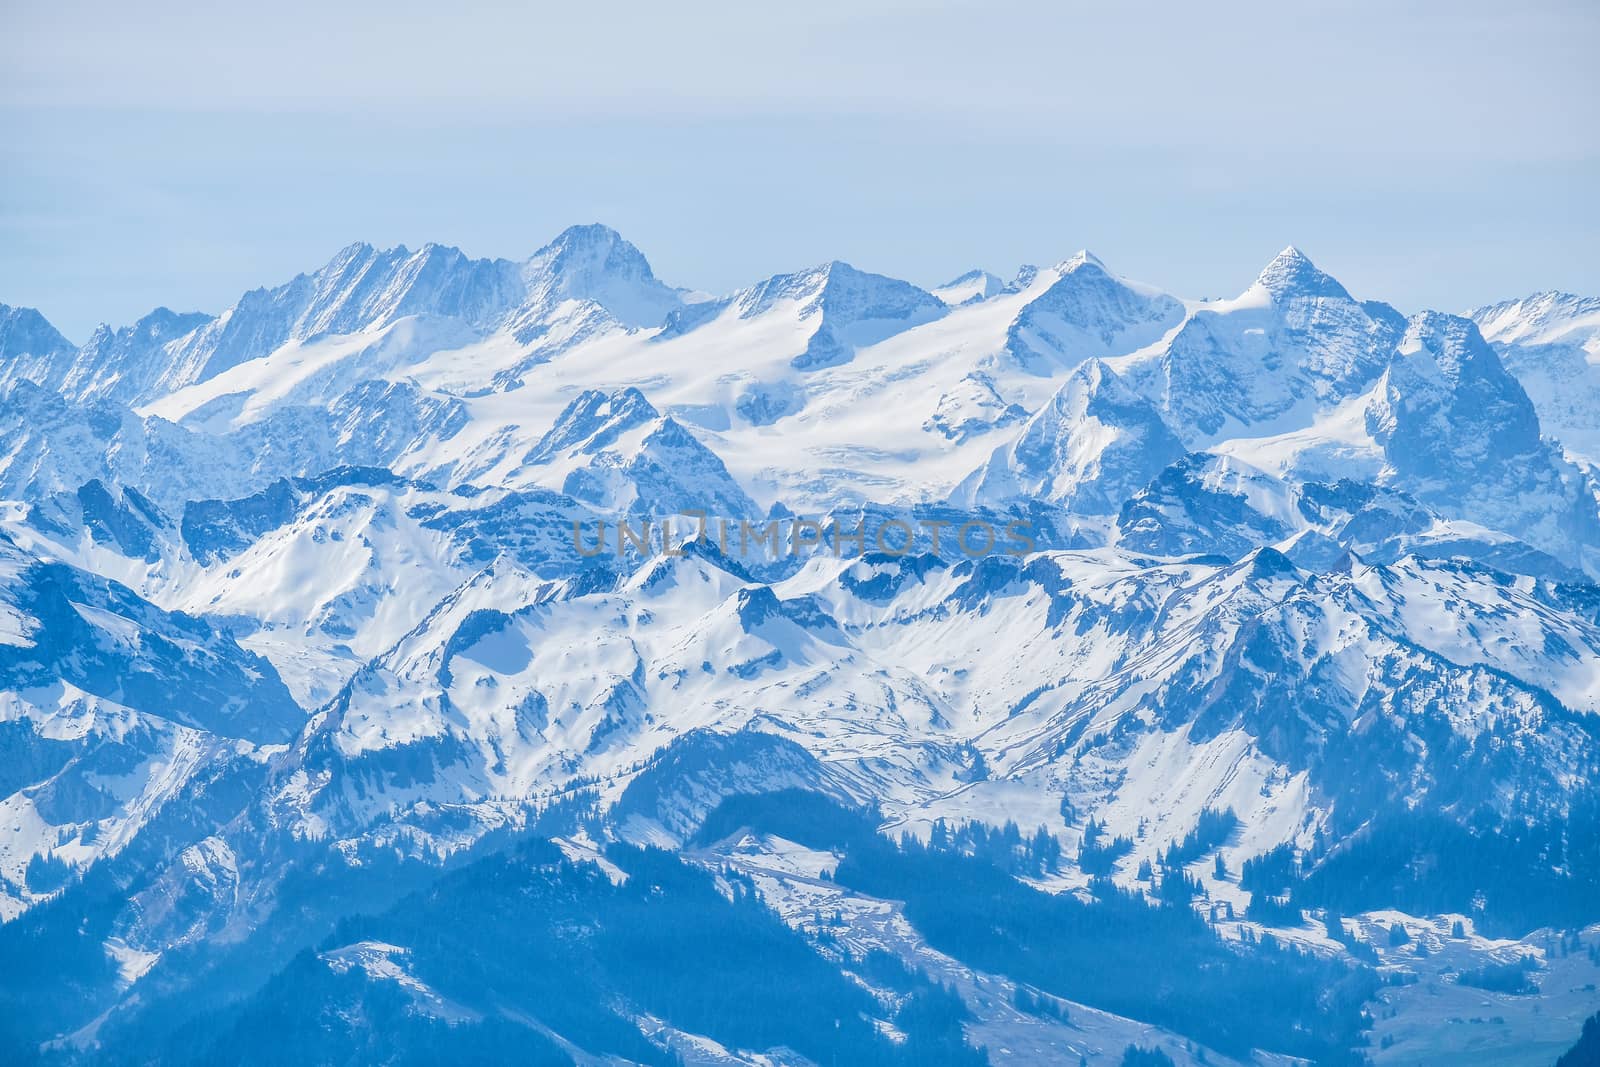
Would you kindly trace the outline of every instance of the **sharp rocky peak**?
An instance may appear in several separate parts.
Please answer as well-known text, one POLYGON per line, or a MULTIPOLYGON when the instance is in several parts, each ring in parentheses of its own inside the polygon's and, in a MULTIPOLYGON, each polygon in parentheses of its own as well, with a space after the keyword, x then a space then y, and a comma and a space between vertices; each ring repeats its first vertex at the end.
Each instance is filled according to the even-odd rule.
POLYGON ((896 302, 925 303, 931 307, 940 304, 934 296, 909 282, 888 276, 863 271, 842 260, 833 260, 793 273, 776 275, 747 290, 743 302, 749 314, 759 314, 782 300, 806 301, 809 309, 828 311, 845 310, 864 294, 879 294, 894 298, 896 302))
POLYGON ((1406 331, 1399 345, 1399 356, 1413 360, 1424 355, 1448 381, 1456 382, 1467 376, 1511 380, 1500 360, 1471 319, 1435 311, 1423 311, 1408 319, 1406 331))
POLYGON ((639 280, 656 281, 655 276, 646 258, 640 250, 614 229, 599 223, 570 226, 528 260, 529 267, 536 271, 567 275, 591 276, 599 274, 619 275, 639 280))
POLYGON ((71 344, 37 309, 0 304, 0 356, 11 357, 21 354, 39 354, 71 348, 71 344))
POLYGON ((1276 300, 1299 298, 1322 298, 1348 300, 1353 299, 1347 290, 1334 278, 1321 270, 1297 247, 1290 245, 1278 254, 1260 273, 1255 284, 1263 288, 1276 300))
POLYGON ((637 387, 627 387, 610 393, 597 389, 587 389, 574 398, 560 414, 551 428, 526 456, 525 463, 539 464, 575 450, 591 453, 609 445, 628 430, 659 418, 660 414, 637 387))
POLYGON ((567 300, 587 301, 604 309, 610 316, 629 327, 642 328, 661 325, 670 313, 684 305, 683 294, 659 281, 642 251, 614 230, 598 223, 569 227, 531 257, 521 269, 529 294, 525 309, 517 315, 519 323, 548 314, 556 305, 567 300))
POLYGON ((1110 274, 1110 270, 1098 256, 1086 249, 1081 249, 1066 260, 1062 262, 1059 268, 1063 273, 1089 268, 1098 270, 1103 273, 1110 274))
POLYGON ((1576 340, 1580 343, 1590 337, 1600 335, 1600 297, 1586 297, 1560 291, 1552 290, 1473 309, 1466 316, 1477 323, 1486 340, 1498 344, 1545 344, 1576 340))
POLYGON ((984 282, 982 283, 999 285, 1004 283, 997 276, 988 271, 981 268, 974 268, 942 284, 937 288, 946 289, 971 283, 984 282))
POLYGON ((37 309, 0 304, 0 386, 23 379, 54 388, 68 368, 75 348, 37 309))

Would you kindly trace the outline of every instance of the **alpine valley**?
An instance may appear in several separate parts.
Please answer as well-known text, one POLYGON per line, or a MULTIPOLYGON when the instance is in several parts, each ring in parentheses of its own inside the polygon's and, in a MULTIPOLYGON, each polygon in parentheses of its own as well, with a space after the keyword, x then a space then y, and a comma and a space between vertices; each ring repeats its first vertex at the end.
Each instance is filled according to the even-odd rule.
POLYGON ((1360 299, 1289 247, 1232 299, 1188 300, 1122 277, 1089 252, 1003 278, 978 269, 934 290, 832 261, 716 297, 661 282, 639 250, 611 229, 572 227, 524 261, 476 260, 451 247, 346 248, 317 270, 245 294, 218 316, 164 309, 71 343, 35 310, 0 305, 0 1055, 5 1063, 1146 1064, 1553 1064, 1600 1002, 1600 300, 1547 292, 1456 315, 1360 299))

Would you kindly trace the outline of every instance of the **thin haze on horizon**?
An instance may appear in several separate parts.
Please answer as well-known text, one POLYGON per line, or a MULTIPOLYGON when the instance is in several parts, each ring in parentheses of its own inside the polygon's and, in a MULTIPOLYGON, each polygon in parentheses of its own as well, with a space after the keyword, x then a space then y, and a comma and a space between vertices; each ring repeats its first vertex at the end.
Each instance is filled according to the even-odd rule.
POLYGON ((264 9, 161 2, 135 7, 93 1, 10 11, 0 68, 0 301, 37 307, 76 342, 98 322, 128 323, 156 305, 219 312, 245 290, 316 268, 344 243, 453 243, 472 255, 522 259, 569 224, 601 220, 637 243, 666 282, 718 293, 830 258, 931 286, 977 266, 1008 276, 1021 262, 1051 263, 1087 246, 1120 273, 1193 298, 1236 294, 1283 245, 1296 244, 1359 296, 1453 310, 1551 288, 1600 294, 1600 74, 1600 9, 1549 0, 1513 10, 1486 3, 1181 5, 819 3, 777 10, 708 3, 534 12, 487 4, 355 3, 329 8, 296 0, 264 9))

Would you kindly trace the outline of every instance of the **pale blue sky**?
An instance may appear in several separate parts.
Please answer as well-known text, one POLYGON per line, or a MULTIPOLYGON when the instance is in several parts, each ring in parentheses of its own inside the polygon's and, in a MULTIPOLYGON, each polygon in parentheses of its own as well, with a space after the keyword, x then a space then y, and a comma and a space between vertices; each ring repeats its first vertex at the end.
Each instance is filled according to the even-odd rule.
POLYGON ((1089 247, 1119 271, 1189 296, 1236 293, 1283 244, 1297 244, 1360 296, 1452 310, 1549 287, 1600 294, 1600 7, 1591 3, 1140 3, 992 4, 596 5, 541 12, 528 5, 288 2, 230 10, 224 3, 0 3, 0 301, 37 306, 76 341, 101 319, 125 324, 157 304, 218 312, 244 290, 315 267, 345 243, 454 243, 474 255, 525 256, 568 223, 606 221, 639 244, 665 281, 719 292, 831 257, 931 285, 976 265, 1002 273, 1089 247))

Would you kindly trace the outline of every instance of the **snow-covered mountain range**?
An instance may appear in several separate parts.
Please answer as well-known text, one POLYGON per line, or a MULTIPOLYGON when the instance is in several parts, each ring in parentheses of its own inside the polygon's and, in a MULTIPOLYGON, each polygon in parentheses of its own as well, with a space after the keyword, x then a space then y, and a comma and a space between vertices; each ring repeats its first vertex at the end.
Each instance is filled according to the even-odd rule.
MULTIPOLYGON (((1159 1046, 1180 1063, 1448 1057, 1457 1046, 1437 1006, 1500 997, 1490 1049, 1552 1048, 1575 1041, 1599 959, 1600 876, 1600 301, 1551 292, 1454 315, 1360 300, 1291 246, 1231 300, 1187 300, 1121 277, 1090 252, 1002 277, 977 269, 933 290, 832 261, 718 297, 665 284, 623 236, 594 225, 573 227, 522 262, 471 259, 455 248, 345 248, 320 269, 246 294, 217 316, 160 310, 72 345, 34 309, 0 308, 0 959, 52 953, 0 983, 0 1049, 64 1063, 149 1048, 227 1048, 228 1032, 303 1023, 313 996, 357 1019, 398 1011, 415 1042, 534 1040, 554 1061, 819 1062, 824 1053, 778 1023, 745 1029, 606 968, 605 1019, 542 1010, 503 975, 452 971, 404 917, 425 905, 453 916, 506 860, 592 920, 653 878, 685 895, 680 922, 757 892, 772 910, 731 922, 726 938, 781 938, 814 989, 853 989, 865 1027, 846 1056, 915 1062, 1119 1062, 1128 1044, 1159 1046), (983 860, 1037 908, 1101 908, 1129 933, 1298 981, 1320 966, 1360 993, 1338 1011, 1230 1031, 1184 999, 1082 990, 1018 953, 966 946, 911 889, 877 896, 901 864, 983 860), (884 832, 836 836, 787 814, 814 802, 884 832), (911 1009, 923 996, 959 1001, 955 1031, 939 1036, 911 1009), (1403 992, 1419 980, 1444 989, 1433 1004, 1403 992), (1197 926, 1142 924, 1180 912, 1197 926)), ((307 1057, 384 1058, 367 1029, 307 1028, 307 1057)), ((995 904, 996 945, 1020 906, 995 904)))

